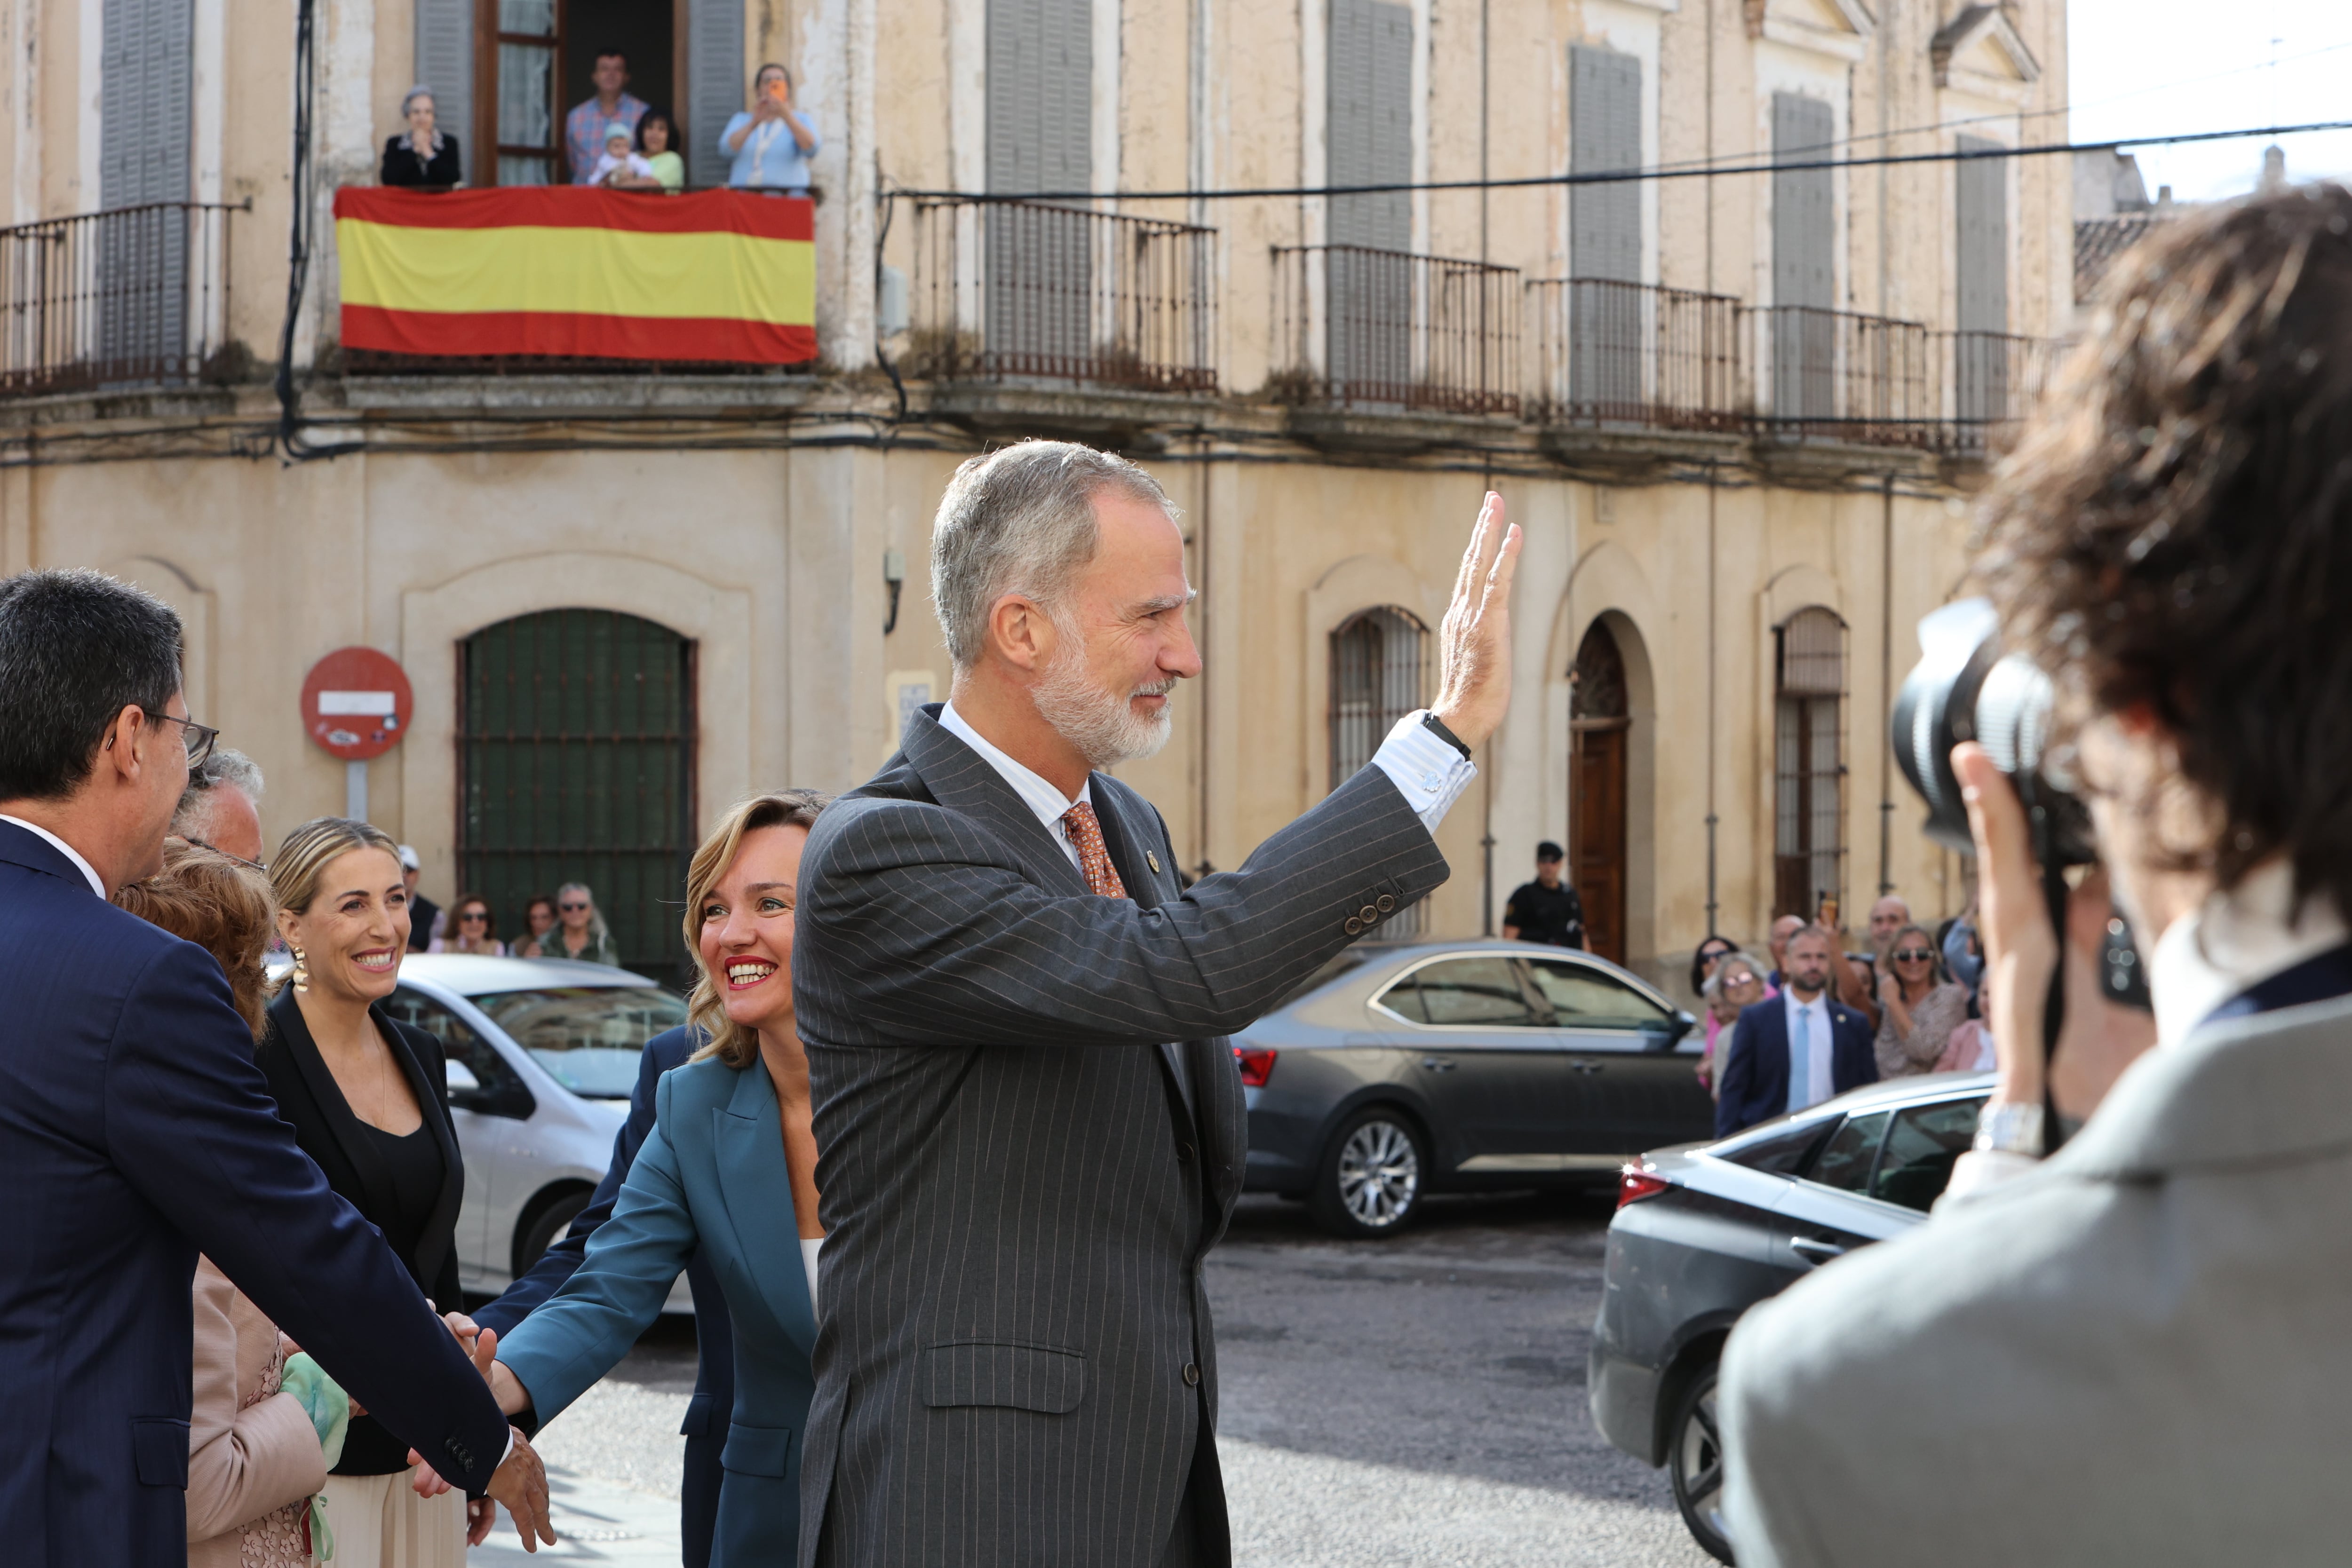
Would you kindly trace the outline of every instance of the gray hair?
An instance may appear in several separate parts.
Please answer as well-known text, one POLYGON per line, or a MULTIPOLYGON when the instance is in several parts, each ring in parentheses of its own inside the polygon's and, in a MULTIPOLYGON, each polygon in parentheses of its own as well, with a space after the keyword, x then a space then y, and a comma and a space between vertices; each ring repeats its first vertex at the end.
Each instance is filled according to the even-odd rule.
POLYGON ((187 783, 174 810, 173 821, 174 829, 191 821, 213 789, 225 785, 243 794, 257 810, 265 790, 264 774, 257 763, 246 754, 231 748, 218 747, 198 768, 192 769, 187 783))
POLYGON ((569 882, 559 885, 556 894, 559 920, 561 916, 561 904, 564 894, 576 893, 586 898, 592 906, 588 929, 593 938, 600 943, 609 938, 609 930, 592 889, 585 883, 569 882))
POLYGON ((1709 1001, 1718 999, 1727 988, 1727 975, 1736 962, 1747 967, 1751 977, 1760 980, 1767 978, 1767 969, 1743 950, 1735 949, 1718 956, 1714 972, 1706 979, 1702 988, 1703 997, 1709 1001))
POLYGON ((1107 488, 1160 507, 1172 519, 1177 514, 1160 485, 1143 469, 1124 458, 1072 443, 1032 439, 968 460, 954 473, 936 513, 932 547, 932 595, 953 664, 961 670, 976 664, 984 643, 991 608, 1007 593, 1021 593, 1052 613, 1076 572, 1094 558, 1098 532, 1092 503, 1097 493, 1107 488))
POLYGON ((403 98, 400 111, 404 120, 415 100, 420 98, 435 99, 437 113, 437 99, 430 88, 422 84, 417 84, 409 89, 403 98))

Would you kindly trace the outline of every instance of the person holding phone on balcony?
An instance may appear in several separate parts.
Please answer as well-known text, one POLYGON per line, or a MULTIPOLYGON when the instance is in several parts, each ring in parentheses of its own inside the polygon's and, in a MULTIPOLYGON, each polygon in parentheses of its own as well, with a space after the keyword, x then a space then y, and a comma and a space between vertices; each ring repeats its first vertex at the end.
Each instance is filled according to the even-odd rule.
POLYGON ((788 71, 781 64, 761 64, 754 77, 751 109, 732 116, 719 139, 720 151, 733 160, 729 183, 731 186, 806 193, 810 184, 810 162, 822 148, 814 120, 793 107, 793 82, 788 71))
POLYGON ((408 131, 391 138, 385 145, 380 176, 383 186, 452 189, 463 182, 458 139, 437 129, 434 97, 429 88, 417 84, 404 98, 402 111, 408 131))

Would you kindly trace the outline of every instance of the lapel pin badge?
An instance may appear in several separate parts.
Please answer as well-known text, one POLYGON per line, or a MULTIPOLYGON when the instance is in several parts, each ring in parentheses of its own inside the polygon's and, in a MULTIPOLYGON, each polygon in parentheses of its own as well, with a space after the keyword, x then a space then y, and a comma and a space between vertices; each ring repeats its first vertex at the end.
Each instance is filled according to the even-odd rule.
POLYGON ((1150 870, 1155 873, 1160 873, 1161 867, 1155 852, 1147 851, 1147 862, 1150 870))

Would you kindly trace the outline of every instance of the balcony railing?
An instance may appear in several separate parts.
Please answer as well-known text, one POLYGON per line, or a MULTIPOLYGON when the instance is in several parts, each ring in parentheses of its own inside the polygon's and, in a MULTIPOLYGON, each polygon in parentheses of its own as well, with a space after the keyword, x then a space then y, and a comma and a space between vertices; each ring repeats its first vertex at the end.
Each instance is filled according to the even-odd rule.
POLYGON ((1738 302, 1736 298, 1630 282, 1571 278, 1532 280, 1525 286, 1536 357, 1531 413, 1547 424, 1624 425, 1687 430, 1737 430, 1747 422, 1738 302))
POLYGON ((1517 269, 1474 261, 1348 246, 1313 246, 1274 247, 1274 391, 1288 401, 1475 414, 1517 414, 1522 404, 1517 368, 1521 277, 1517 269))
POLYGON ((250 208, 196 203, 157 203, 52 219, 0 229, 0 396, 195 383, 227 341, 230 214, 250 208))
POLYGON ((1985 332, 1938 332, 1934 335, 1939 377, 1947 412, 1942 434, 1944 449, 1961 455, 1991 455, 2004 448, 2039 402, 2062 347, 2058 340, 1985 332))
POLYGON ((1202 392, 1215 391, 1213 252, 1216 231, 1211 228, 1039 203, 920 200, 914 211, 915 277, 909 373, 940 381, 1045 380, 1145 391, 1202 392))
POLYGON ((1752 310, 1760 422, 1773 435, 1818 437, 1881 444, 1934 446, 1941 407, 1931 332, 1917 323, 1807 307, 1771 307, 1752 310))

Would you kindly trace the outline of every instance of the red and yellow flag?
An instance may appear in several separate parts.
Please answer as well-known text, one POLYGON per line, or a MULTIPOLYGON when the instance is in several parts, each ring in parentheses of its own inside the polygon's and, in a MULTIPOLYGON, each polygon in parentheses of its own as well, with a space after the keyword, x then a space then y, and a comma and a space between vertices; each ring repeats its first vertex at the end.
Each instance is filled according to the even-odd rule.
POLYGON ((670 197, 581 187, 510 187, 441 193, 355 187, 338 190, 334 205, 341 272, 342 340, 346 347, 420 355, 521 355, 789 364, 815 359, 814 211, 810 200, 722 190, 670 197))

